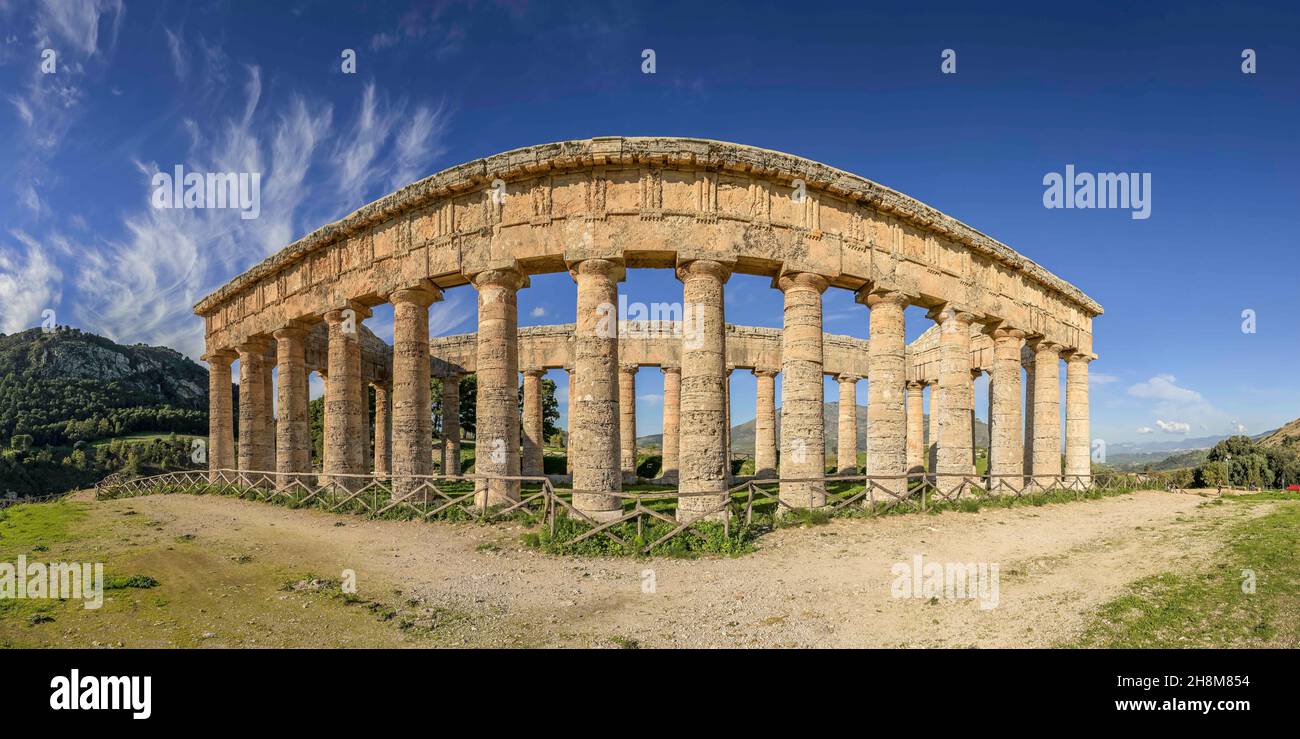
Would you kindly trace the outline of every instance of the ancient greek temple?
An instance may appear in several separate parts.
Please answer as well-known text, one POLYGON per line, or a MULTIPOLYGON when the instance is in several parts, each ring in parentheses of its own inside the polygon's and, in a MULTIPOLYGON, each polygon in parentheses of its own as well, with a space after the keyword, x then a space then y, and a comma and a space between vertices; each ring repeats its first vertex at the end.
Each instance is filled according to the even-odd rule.
POLYGON ((205 298, 194 309, 205 321, 210 381, 209 469, 273 471, 281 484, 311 474, 307 377, 317 371, 325 380, 323 475, 390 479, 394 496, 431 476, 459 474, 458 385, 462 375, 477 376, 474 482, 488 505, 518 501, 521 477, 543 475, 541 376, 561 368, 569 377, 569 458, 574 507, 597 521, 618 516, 622 486, 635 478, 635 377, 638 367, 658 367, 664 374, 662 480, 678 490, 678 518, 716 506, 730 484, 729 377, 737 369, 757 376, 755 473, 780 479, 780 498, 802 507, 825 504, 824 381, 829 374, 840 381, 837 472, 857 475, 857 382, 867 381, 866 477, 901 494, 917 476, 967 486, 974 474, 974 379, 989 374, 989 490, 1088 484, 1090 477, 1088 364, 1092 359, 1092 321, 1103 309, 1082 291, 996 240, 901 193, 841 170, 784 153, 700 139, 606 137, 526 147, 450 168, 403 188, 291 244, 205 298), (627 269, 672 268, 681 283, 681 316, 649 322, 610 320, 627 269), (575 281, 576 323, 519 329, 516 297, 533 275, 566 271, 575 281), (729 325, 724 319, 724 294, 731 274, 768 276, 784 303, 781 329, 729 325), (429 307, 456 288, 477 291, 477 333, 429 339, 429 307), (826 290, 851 290, 861 306, 869 339, 824 334, 822 302, 826 290), (395 340, 390 348, 363 326, 375 305, 392 304, 395 340), (905 308, 918 305, 933 324, 909 345, 905 340, 905 308), (442 377, 442 440, 435 451, 429 382, 442 377), (232 363, 239 360, 238 447, 235 441, 232 363), (774 384, 780 375, 782 399, 778 424, 774 384), (1066 371, 1064 415, 1060 395, 1061 361, 1066 371), (375 391, 375 416, 369 417, 367 385, 375 391), (522 375, 523 423, 517 401, 522 375), (922 412, 929 392, 929 430, 922 412))

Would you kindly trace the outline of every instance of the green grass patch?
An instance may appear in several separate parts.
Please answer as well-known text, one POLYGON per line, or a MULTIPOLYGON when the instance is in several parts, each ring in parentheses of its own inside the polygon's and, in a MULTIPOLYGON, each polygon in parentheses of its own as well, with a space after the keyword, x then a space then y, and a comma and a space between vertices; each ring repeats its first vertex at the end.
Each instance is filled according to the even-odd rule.
MULTIPOLYGON (((1164 573, 1137 580, 1125 594, 1103 605, 1077 642, 1069 646, 1118 648, 1229 647, 1300 647, 1300 542, 1300 504, 1286 503, 1267 514, 1233 524, 1214 565, 1195 573, 1164 573)), ((1229 499, 1250 503, 1249 495, 1229 499)), ((1265 493, 1255 500, 1276 500, 1265 493)))
POLYGON ((40 504, 21 504, 0 510, 0 555, 8 559, 34 551, 48 551, 49 544, 68 540, 73 526, 87 516, 86 503, 60 501, 40 504))

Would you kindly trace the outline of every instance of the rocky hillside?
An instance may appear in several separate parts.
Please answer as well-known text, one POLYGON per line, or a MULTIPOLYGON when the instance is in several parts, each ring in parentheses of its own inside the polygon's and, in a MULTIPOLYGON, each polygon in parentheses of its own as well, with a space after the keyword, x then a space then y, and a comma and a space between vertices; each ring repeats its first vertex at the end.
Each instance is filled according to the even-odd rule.
POLYGON ((1281 446, 1289 439, 1293 439, 1300 438, 1300 417, 1286 424, 1259 440, 1259 444, 1264 447, 1281 446))
POLYGON ((51 332, 34 329, 11 335, 0 334, 0 444, 7 445, 14 436, 31 436, 33 445, 56 445, 145 431, 202 432, 206 427, 207 395, 207 370, 171 348, 140 345, 126 346, 80 330, 61 327, 51 332))

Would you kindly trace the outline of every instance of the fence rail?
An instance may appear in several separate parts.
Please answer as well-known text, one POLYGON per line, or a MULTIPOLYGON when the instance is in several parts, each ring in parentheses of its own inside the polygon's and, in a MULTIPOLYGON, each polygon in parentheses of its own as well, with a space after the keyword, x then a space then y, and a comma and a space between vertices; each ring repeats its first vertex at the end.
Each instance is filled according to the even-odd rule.
POLYGON ((495 520, 522 515, 546 525, 553 540, 562 516, 587 526, 559 546, 571 546, 594 537, 604 537, 624 548, 646 554, 677 536, 691 535, 705 539, 701 524, 721 525, 727 537, 735 526, 753 527, 757 510, 769 511, 774 518, 815 507, 830 512, 857 509, 870 516, 897 511, 928 511, 940 505, 994 498, 1017 498, 1048 493, 1072 493, 1077 498, 1090 493, 1136 489, 1154 484, 1154 477, 1138 473, 1103 473, 1091 475, 1016 476, 907 474, 891 476, 843 475, 814 478, 755 478, 721 491, 687 492, 670 488, 609 493, 623 502, 615 517, 599 520, 572 505, 572 490, 557 490, 546 476, 490 476, 468 475, 386 476, 353 474, 289 473, 224 469, 181 471, 131 479, 107 479, 95 486, 97 500, 170 493, 213 494, 371 517, 411 517, 426 520, 443 517, 495 520), (667 524, 668 531, 644 543, 645 524, 667 524), (518 488, 517 495, 498 496, 489 482, 505 483, 518 488), (629 542, 629 527, 634 524, 638 544, 629 542), (683 509, 680 502, 689 498, 701 499, 683 509), (782 485, 795 492, 782 497, 782 485))

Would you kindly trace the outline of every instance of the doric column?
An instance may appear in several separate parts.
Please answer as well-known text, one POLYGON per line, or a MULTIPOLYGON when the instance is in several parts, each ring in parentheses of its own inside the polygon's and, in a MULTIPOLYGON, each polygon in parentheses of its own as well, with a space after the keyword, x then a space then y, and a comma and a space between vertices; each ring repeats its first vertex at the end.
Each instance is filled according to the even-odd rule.
POLYGON ((566 474, 573 476, 573 438, 574 427, 573 423, 574 401, 576 390, 576 376, 575 369, 571 366, 565 368, 568 379, 568 391, 566 399, 566 474))
MULTIPOLYGON (((429 305, 442 299, 442 292, 433 285, 427 283, 398 290, 389 295, 389 302, 393 305, 394 331, 392 373, 391 466, 393 497, 400 498, 409 495, 424 482, 411 476, 432 475, 432 430, 429 343, 429 305)), ((427 500, 428 494, 418 494, 416 499, 427 500)), ((444 394, 444 415, 446 410, 444 394)))
POLYGON ((1027 364, 1023 364, 1025 371, 1024 381, 1025 385, 1023 413, 1024 417, 1024 426, 1022 438, 1023 458, 1023 472, 1027 479, 1033 474, 1033 456, 1034 434, 1035 404, 1034 393, 1036 382, 1032 358, 1027 364))
POLYGON ((679 427, 681 376, 680 367, 661 367, 663 375, 664 393, 661 466, 663 482, 676 484, 678 477, 679 455, 679 427))
POLYGON ((307 374, 304 355, 307 332, 305 326, 291 326, 275 331, 278 381, 276 468, 279 486, 283 488, 297 481, 307 482, 306 478, 298 476, 311 471, 311 444, 307 374))
MULTIPOLYGON (((475 474, 491 478, 520 476, 518 388, 517 291, 529 284, 528 277, 516 269, 491 269, 474 275, 472 279, 478 291, 476 438, 475 474)), ((476 505, 490 507, 506 505, 519 500, 519 482, 499 479, 477 479, 476 484, 476 505)))
POLYGON ((930 404, 929 408, 928 431, 929 442, 927 471, 933 476, 938 468, 939 430, 939 412, 941 393, 939 382, 930 382, 929 389, 930 404))
MULTIPOLYGON (((270 409, 266 407, 265 365, 269 342, 258 339, 238 346, 240 369, 238 463, 240 471, 265 473, 272 468, 269 423, 270 409)), ((249 485, 257 483, 260 479, 259 475, 249 474, 242 477, 244 483, 249 485)))
POLYGON ((441 392, 442 434, 440 442, 440 469, 442 475, 454 476, 461 474, 461 438, 460 415, 460 386, 461 374, 453 373, 441 378, 441 392))
POLYGON ((1090 354, 1071 352, 1066 357, 1067 378, 1066 384, 1065 455, 1065 475, 1069 484, 1080 483, 1087 488, 1091 483, 1089 384, 1088 379, 1089 363, 1095 358, 1090 354))
POLYGON ((574 370, 569 419, 571 454, 573 461, 573 503, 576 509, 598 521, 613 520, 621 515, 621 500, 616 494, 622 490, 620 411, 618 365, 618 282, 623 278, 623 266, 614 260, 587 259, 570 266, 570 272, 577 285, 577 306, 574 346, 574 370))
POLYGON ((358 304, 348 308, 329 311, 324 316, 328 326, 327 393, 324 406, 324 442, 326 466, 324 471, 332 483, 352 489, 363 484, 362 479, 340 476, 362 474, 367 471, 368 431, 363 431, 362 421, 365 417, 364 388, 361 378, 360 323, 369 312, 358 304))
POLYGON ((683 323, 690 328, 683 331, 681 354, 681 413, 679 491, 686 495, 679 499, 677 514, 678 520, 693 520, 724 502, 728 479, 725 444, 725 400, 726 372, 723 309, 724 284, 730 275, 730 267, 719 262, 708 260, 696 260, 680 264, 675 272, 683 284, 683 323))
POLYGON ((948 494, 956 490, 965 477, 970 476, 972 463, 971 412, 973 405, 970 359, 970 332, 973 315, 944 305, 930 314, 940 324, 940 376, 941 400, 939 412, 939 443, 937 471, 942 492, 948 494))
POLYGON ((756 385, 755 448, 755 476, 761 478, 773 478, 777 476, 775 395, 775 384, 776 370, 755 369, 756 385))
POLYGON ((732 422, 730 400, 730 378, 734 368, 727 366, 724 381, 724 433, 725 467, 729 486, 731 481, 733 457, 731 438, 731 432, 732 422))
POLYGON ((977 456, 977 422, 976 412, 974 406, 974 384, 983 375, 983 370, 976 367, 972 367, 971 372, 971 398, 970 423, 971 436, 970 443, 970 472, 973 476, 978 473, 977 456))
POLYGON ((215 482, 217 478, 216 471, 234 469, 237 464, 234 447, 233 416, 233 401, 231 364, 236 358, 236 353, 228 350, 208 351, 204 358, 209 363, 209 415, 208 458, 210 473, 209 480, 215 482))
POLYGON ((907 384, 906 417, 906 468, 909 475, 924 473, 926 447, 925 442, 924 391, 927 383, 910 380, 907 384))
POLYGON ((1022 485, 1023 467, 1021 396, 1021 354, 1025 333, 1015 329, 999 327, 990 331, 994 344, 993 366, 990 383, 990 442, 989 461, 990 489, 996 492, 1000 490, 1018 491, 1022 485))
POLYGON ((263 403, 264 413, 262 417, 262 437, 265 441, 264 462, 268 471, 275 470, 277 445, 276 404, 276 390, 274 370, 277 359, 275 343, 272 339, 266 339, 267 353, 264 357, 262 364, 262 380, 261 384, 264 396, 263 403))
POLYGON ((619 366, 618 390, 619 425, 620 443, 620 466, 625 484, 635 484, 637 479, 636 420, 636 391, 635 387, 636 373, 639 368, 637 364, 623 364, 619 366))
POLYGON ((374 441, 374 473, 377 478, 388 478, 391 473, 392 445, 391 428, 392 397, 390 388, 385 383, 377 383, 373 385, 375 398, 374 441))
POLYGON ((522 469, 524 475, 537 476, 544 474, 543 451, 544 447, 543 430, 543 415, 541 382, 545 369, 530 368, 523 371, 523 435, 522 444, 523 448, 522 469))
MULTIPOLYGON (((814 273, 788 273, 777 279, 777 285, 784 293, 784 307, 782 341, 782 384, 780 478, 785 479, 823 478, 825 465, 822 294, 828 285, 826 279, 814 273)), ((792 507, 814 508, 825 506, 825 486, 819 482, 794 482, 780 484, 780 499, 792 507)))
POLYGON ((857 460, 857 440, 858 434, 856 389, 859 378, 851 375, 839 375, 838 427, 837 446, 837 473, 841 475, 856 475, 858 471, 857 460))
POLYGON ((1036 483, 1043 488, 1050 488, 1058 485, 1061 468, 1059 377, 1060 345, 1040 339, 1030 343, 1034 354, 1034 417, 1033 472, 1036 483))
POLYGON ((893 291, 874 291, 859 294, 859 300, 869 306, 868 428, 867 474, 879 477, 878 484, 897 495, 906 492, 906 479, 899 477, 907 472, 906 412, 905 385, 906 381, 904 311, 909 301, 904 294, 893 291))

